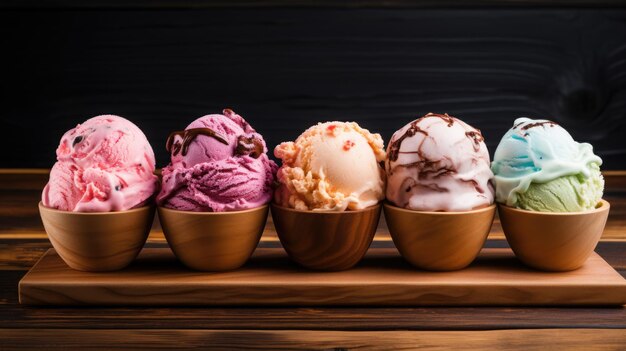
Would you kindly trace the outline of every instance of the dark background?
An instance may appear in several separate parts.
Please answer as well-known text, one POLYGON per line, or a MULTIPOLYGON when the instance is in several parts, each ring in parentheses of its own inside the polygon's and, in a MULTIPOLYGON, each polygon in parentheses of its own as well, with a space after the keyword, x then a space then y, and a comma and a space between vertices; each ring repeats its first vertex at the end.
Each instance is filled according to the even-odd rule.
POLYGON ((163 145, 170 130, 180 130, 197 117, 230 107, 247 119, 265 137, 271 151, 278 142, 295 139, 308 125, 325 120, 353 120, 372 131, 381 133, 386 141, 397 128, 428 112, 449 112, 482 130, 491 152, 517 116, 554 119, 568 129, 577 140, 592 143, 597 153, 605 160, 604 169, 626 169, 626 11, 620 2, 605 2, 608 6, 599 8, 524 6, 444 8, 398 4, 364 7, 328 6, 205 6, 208 2, 192 1, 187 8, 138 1, 127 6, 116 3, 44 2, 28 1, 22 5, 4 3, 0 12, 1 44, 0 150, 6 150, 0 167, 50 167, 54 161, 54 152, 61 134, 87 118, 107 113, 125 116, 145 131, 155 150, 159 167, 168 161, 163 145))

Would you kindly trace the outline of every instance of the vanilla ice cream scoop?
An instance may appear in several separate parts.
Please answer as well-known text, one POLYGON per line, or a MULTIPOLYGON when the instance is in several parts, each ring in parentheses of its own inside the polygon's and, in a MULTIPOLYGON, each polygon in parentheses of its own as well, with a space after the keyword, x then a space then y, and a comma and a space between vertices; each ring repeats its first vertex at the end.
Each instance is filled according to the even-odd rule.
POLYGON ((378 134, 373 134, 353 122, 326 122, 310 127, 293 142, 284 142, 276 147, 274 153, 276 157, 281 159, 283 164, 277 175, 279 186, 275 193, 275 200, 278 205, 301 210, 330 210, 335 211, 356 210, 375 205, 384 198, 385 174, 379 163, 385 159, 382 137, 378 134))
POLYGON ((398 207, 421 211, 466 211, 491 205, 494 200, 494 189, 490 182, 493 176, 490 166, 489 154, 480 131, 450 115, 430 113, 413 121, 394 133, 389 143, 385 165, 388 182, 386 193, 387 199, 398 207))

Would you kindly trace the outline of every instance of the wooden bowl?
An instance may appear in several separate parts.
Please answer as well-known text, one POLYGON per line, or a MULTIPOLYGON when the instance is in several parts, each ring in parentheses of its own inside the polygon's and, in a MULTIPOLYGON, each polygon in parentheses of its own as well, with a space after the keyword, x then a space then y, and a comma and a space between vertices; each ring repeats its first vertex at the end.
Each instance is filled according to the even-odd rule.
POLYGON ((498 209, 502 227, 508 242, 517 257, 528 266, 541 270, 550 271, 570 271, 581 267, 594 250, 603 232, 608 217, 610 206, 607 201, 601 200, 596 209, 582 212, 554 213, 522 210, 499 204, 498 209))
POLYGON ((351 268, 363 258, 373 239, 380 217, 381 205, 376 205, 362 210, 352 211, 304 211, 287 208, 272 204, 272 216, 277 233, 282 245, 292 260, 306 268, 325 271, 339 271, 351 268))
POLYGON ((476 257, 482 248, 491 228, 496 209, 496 204, 484 208, 461 212, 434 212, 409 210, 384 203, 384 213, 391 236, 400 254, 410 263, 420 269, 436 271, 448 271, 457 270, 467 267, 476 257))
POLYGON ((180 211, 158 206, 158 212, 160 220, 167 242, 178 259, 189 268, 202 271, 224 271, 238 269, 249 259, 258 244, 266 223, 269 206, 265 205, 253 209, 228 212, 202 212, 180 211))
POLYGON ((39 206, 40 215, 46 231, 55 250, 68 266, 76 270, 93 272, 118 270, 127 266, 133 261, 144 246, 152 225, 155 211, 154 206, 146 206, 125 211, 84 213, 78 212, 62 211, 46 207, 40 201, 39 206))

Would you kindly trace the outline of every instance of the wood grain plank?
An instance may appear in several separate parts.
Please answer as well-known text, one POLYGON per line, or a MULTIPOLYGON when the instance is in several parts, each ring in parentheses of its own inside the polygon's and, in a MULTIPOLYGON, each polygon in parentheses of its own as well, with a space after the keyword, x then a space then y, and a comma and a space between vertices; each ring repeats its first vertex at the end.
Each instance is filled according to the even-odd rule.
POLYGON ((417 270, 402 260, 396 249, 370 249, 364 259, 353 269, 336 272, 317 272, 303 269, 290 262, 282 249, 260 249, 256 250, 249 262, 235 271, 214 273, 191 271, 178 263, 169 249, 145 249, 131 266, 121 271, 102 273, 81 272, 70 269, 51 248, 19 283, 20 303, 35 305, 130 305, 279 306, 470 306, 621 305, 626 304, 626 281, 595 252, 580 269, 570 272, 548 273, 527 268, 517 261, 510 249, 484 249, 470 266, 462 270, 450 272, 428 272, 417 270))
MULTIPOLYGON (((554 308, 485 307, 477 308, 460 307, 452 308, 441 307, 431 308, 228 308, 211 308, 203 307, 183 308, 125 307, 107 308, 62 308, 56 307, 38 308, 17 304, 17 283, 25 273, 24 269, 15 271, 5 270, 0 272, 0 300, 3 305, 0 309, 0 328, 143 328, 173 328, 177 329, 194 328, 223 329, 296 329, 381 330, 476 330, 510 328, 626 328, 626 308, 554 308)), ((597 250, 615 266, 626 267, 625 243, 601 243, 597 250)), ((12 240, 8 247, 15 247, 30 240, 12 240)), ((507 244, 501 241, 489 241, 486 245, 500 247, 507 244)), ((375 246, 390 246, 386 243, 376 242, 375 246)), ((626 277, 626 269, 621 274, 626 277)))
POLYGON ((233 349, 270 350, 287 349, 312 350, 328 349, 343 350, 351 349, 380 350, 395 349, 399 350, 412 349, 438 350, 447 349, 464 350, 487 349, 516 350, 536 350, 545 349, 548 344, 550 348, 596 350, 618 350, 626 347, 626 331, 617 329, 571 329, 557 330, 551 329, 479 331, 468 332, 458 331, 378 331, 358 332, 284 330, 280 331, 236 330, 158 330, 149 329, 127 330, 96 330, 74 329, 61 330, 39 329, 1 329, 0 334, 4 346, 10 349, 16 348, 33 349, 44 348, 48 350, 87 348, 158 349, 166 348, 185 349, 197 348, 210 349, 233 349))
POLYGON ((573 328, 626 328, 626 309, 606 307, 549 308, 495 307, 396 307, 392 308, 316 307, 265 308, 261 307, 236 308, 232 307, 90 307, 38 307, 13 304, 2 304, 0 311, 0 328, 42 328, 139 329, 143 328, 184 329, 259 329, 263 330, 286 329, 337 330, 477 330, 500 329, 573 328))
POLYGON ((243 308, 207 307, 108 307, 104 308, 40 307, 17 305, 17 281, 23 276, 23 271, 4 272, 0 273, 0 290, 7 301, 0 309, 0 328, 112 328, 119 329, 154 328, 183 329, 189 328, 218 329, 271 329, 360 330, 470 330, 525 328, 626 328, 626 308, 589 307, 567 308, 552 307, 548 308, 494 307, 436 307, 420 308, 396 307, 392 308, 342 307, 325 308, 317 307, 266 308, 260 307, 243 308))
POLYGON ((51 242, 47 239, 6 240, 0 240, 0 270, 5 270, 28 269, 37 261, 41 258, 44 253, 51 247, 51 242))

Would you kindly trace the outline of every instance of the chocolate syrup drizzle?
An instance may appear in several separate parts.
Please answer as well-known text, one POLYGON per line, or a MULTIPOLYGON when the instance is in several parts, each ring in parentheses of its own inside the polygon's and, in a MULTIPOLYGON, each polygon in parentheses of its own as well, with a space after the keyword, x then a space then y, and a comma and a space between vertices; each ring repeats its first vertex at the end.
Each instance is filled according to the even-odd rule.
POLYGON ((428 137, 428 133, 417 126, 423 117, 419 119, 412 122, 406 132, 400 137, 390 144, 389 148, 389 152, 388 156, 391 161, 395 161, 398 159, 400 151, 399 151, 402 143, 405 138, 411 137, 418 133, 421 133, 428 137))
POLYGON ((73 148, 76 144, 77 144, 81 142, 83 140, 83 136, 82 135, 78 135, 80 136, 75 137, 72 143, 73 148))
MULTIPOLYGON (((404 135, 403 135, 391 143, 389 147, 389 159, 392 161, 396 161, 399 156, 401 144, 406 138, 414 136, 418 132, 428 136, 428 132, 421 129, 416 125, 423 119, 430 117, 440 118, 446 122, 448 127, 452 127, 454 123, 455 119, 453 116, 449 116, 447 113, 443 114, 437 114, 432 112, 412 122, 404 135)), ((467 132, 464 134, 473 141, 475 151, 480 150, 480 143, 484 141, 484 138, 481 133, 477 128, 476 130, 467 132)))
POLYGON ((264 149, 263 142, 259 138, 253 137, 239 136, 238 139, 237 146, 235 151, 237 155, 248 155, 253 158, 257 158, 264 153, 264 149))
MULTIPOLYGON (((457 173, 456 169, 450 168, 441 160, 436 161, 427 159, 423 153, 420 146, 416 151, 410 152, 418 155, 420 160, 410 164, 398 165, 394 167, 412 168, 416 168, 417 172, 417 179, 423 180, 430 178, 436 178, 457 173)), ((403 140, 420 132, 427 136, 427 132, 419 128, 417 125, 423 118, 432 117, 440 118, 446 122, 448 127, 452 127, 454 123, 455 119, 447 114, 438 114, 430 113, 411 123, 409 129, 399 138, 389 145, 389 161, 396 161, 399 155, 401 144, 403 140)), ((410 192, 413 188, 422 187, 438 192, 446 192, 450 190, 442 188, 435 184, 426 184, 407 178, 408 183, 403 184, 406 192, 410 192)), ((480 144, 485 140, 479 129, 468 131, 464 135, 473 141, 474 149, 477 153, 480 149, 480 144)), ((483 194, 485 191, 475 180, 471 179, 467 180, 463 179, 459 179, 459 181, 470 183, 478 193, 483 194)), ((389 171, 393 174, 393 168, 389 171)))
POLYGON ((209 128, 192 128, 187 130, 179 131, 175 131, 170 134, 167 139, 166 144, 166 150, 176 156, 182 149, 182 156, 185 156, 187 154, 190 143, 199 135, 205 135, 213 138, 226 145, 228 145, 227 140, 222 136, 213 130, 209 128), (182 143, 178 141, 175 142, 175 136, 179 136, 183 139, 182 143))
POLYGON ((546 125, 546 124, 550 126, 551 127, 553 127, 558 124, 552 121, 546 121, 542 122, 539 122, 528 124, 522 127, 521 129, 524 130, 528 130, 528 129, 540 126, 546 125))
POLYGON ((520 122, 516 124, 515 124, 512 129, 517 129, 520 125, 524 124, 524 122, 520 122))
POLYGON ((446 113, 442 114, 438 114, 430 112, 421 118, 419 119, 430 117, 435 117, 440 118, 446 122, 448 127, 451 127, 454 123, 454 117, 452 116, 450 116, 446 113))
POLYGON ((484 138, 481 133, 480 130, 476 129, 477 130, 466 132, 465 135, 474 141, 474 149, 475 151, 479 151, 480 147, 480 143, 484 141, 484 138))

